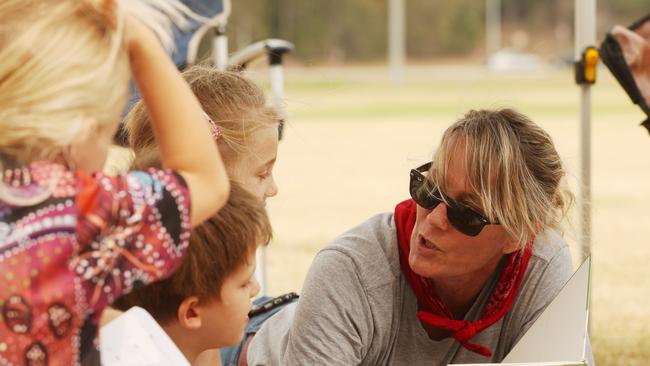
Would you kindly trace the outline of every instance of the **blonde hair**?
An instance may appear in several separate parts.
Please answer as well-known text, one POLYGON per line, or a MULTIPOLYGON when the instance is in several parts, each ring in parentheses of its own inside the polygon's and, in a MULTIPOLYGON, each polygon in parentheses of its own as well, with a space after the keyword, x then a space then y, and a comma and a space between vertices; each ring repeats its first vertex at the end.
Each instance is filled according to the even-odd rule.
POLYGON ((154 30, 163 41, 169 44, 172 40, 170 27, 172 23, 182 24, 189 10, 177 1, 150 0, 0 0, 0 104, 0 152, 5 164, 23 165, 33 160, 49 160, 67 154, 67 149, 90 136, 94 130, 118 120, 126 98, 130 72, 127 51, 123 41, 125 16, 133 16, 154 30))
MULTIPOLYGON (((252 81, 235 72, 218 71, 212 67, 197 65, 186 70, 182 74, 199 101, 203 109, 218 126, 221 132, 218 144, 221 155, 227 167, 243 153, 251 150, 250 144, 252 134, 259 129, 279 124, 280 117, 274 109, 266 105, 266 101, 263 91, 252 81)), ((125 121, 129 143, 135 154, 133 166, 136 169, 160 165, 160 153, 149 120, 146 108, 142 101, 138 101, 127 116, 125 121)))
POLYGON ((434 156, 431 174, 435 185, 445 192, 450 161, 461 147, 465 149, 467 179, 475 205, 481 208, 485 216, 492 222, 498 221, 522 248, 533 239, 537 233, 547 228, 561 230, 562 222, 574 200, 573 194, 568 190, 565 177, 566 172, 550 136, 540 127, 525 116, 511 109, 499 110, 472 110, 445 131, 440 145, 434 156))

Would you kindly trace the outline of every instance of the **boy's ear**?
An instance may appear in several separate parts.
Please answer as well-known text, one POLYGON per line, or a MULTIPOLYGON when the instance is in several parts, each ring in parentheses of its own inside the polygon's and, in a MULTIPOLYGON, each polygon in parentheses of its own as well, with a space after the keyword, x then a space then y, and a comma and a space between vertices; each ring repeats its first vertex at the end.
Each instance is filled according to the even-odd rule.
POLYGON ((200 314, 199 299, 195 296, 191 296, 184 299, 179 306, 177 314, 179 324, 183 327, 191 329, 196 329, 200 328, 202 323, 200 314))

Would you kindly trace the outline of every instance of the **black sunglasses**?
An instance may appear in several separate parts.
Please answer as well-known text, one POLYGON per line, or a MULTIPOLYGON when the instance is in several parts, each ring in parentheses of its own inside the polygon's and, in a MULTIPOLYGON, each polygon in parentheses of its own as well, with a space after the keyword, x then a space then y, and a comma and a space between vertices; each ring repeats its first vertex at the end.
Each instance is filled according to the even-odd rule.
POLYGON ((444 200, 440 190, 431 183, 423 174, 429 170, 432 164, 430 162, 410 171, 410 184, 409 189, 412 199, 421 207, 427 209, 433 209, 438 206, 441 202, 446 202, 447 208, 447 217, 452 226, 462 233, 469 236, 477 236, 481 231, 485 225, 494 224, 498 224, 498 222, 491 222, 486 218, 465 205, 455 201, 447 197, 444 200))

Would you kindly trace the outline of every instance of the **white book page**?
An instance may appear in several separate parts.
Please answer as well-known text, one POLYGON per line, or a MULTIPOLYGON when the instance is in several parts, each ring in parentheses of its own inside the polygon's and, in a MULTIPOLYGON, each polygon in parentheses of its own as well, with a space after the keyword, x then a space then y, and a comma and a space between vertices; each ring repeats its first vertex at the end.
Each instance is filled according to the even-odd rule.
POLYGON ((138 307, 133 307, 123 314, 106 325, 100 328, 100 345, 101 365, 106 366, 191 366, 179 349, 148 312, 138 307))
POLYGON ((562 360, 568 360, 583 361, 585 356, 585 345, 587 332, 588 306, 588 297, 590 270, 590 259, 588 258, 577 270, 553 301, 549 304, 542 314, 513 348, 503 361, 512 363, 523 362, 550 362, 562 360))
POLYGON ((497 364, 493 363, 471 364, 453 364, 453 366, 487 366, 491 365, 512 366, 587 366, 587 363, 583 362, 567 361, 562 361, 558 362, 539 362, 517 363, 501 363, 497 364))
MULTIPOLYGON (((499 365, 526 366, 563 366, 588 365, 585 359, 588 311, 588 301, 590 274, 590 258, 586 259, 544 311, 531 327, 499 365)), ((493 363, 486 363, 482 364, 472 364, 472 366, 489 365, 497 365, 493 363)), ((470 366, 468 365, 457 364, 453 366, 470 366)))

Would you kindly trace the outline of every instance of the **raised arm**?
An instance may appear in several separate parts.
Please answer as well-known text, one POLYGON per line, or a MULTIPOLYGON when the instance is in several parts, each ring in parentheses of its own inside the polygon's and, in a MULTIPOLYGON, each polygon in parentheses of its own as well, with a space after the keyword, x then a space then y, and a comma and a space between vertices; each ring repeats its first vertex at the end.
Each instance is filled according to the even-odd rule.
POLYGON ((163 167, 175 170, 184 178, 190 191, 191 203, 191 226, 196 226, 212 215, 225 204, 230 189, 224 165, 209 130, 209 126, 206 121, 199 103, 152 32, 133 18, 127 18, 125 29, 125 41, 128 48, 132 73, 147 107, 155 134, 160 147, 163 167))

